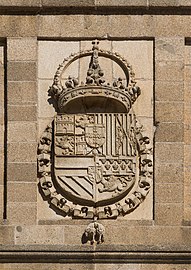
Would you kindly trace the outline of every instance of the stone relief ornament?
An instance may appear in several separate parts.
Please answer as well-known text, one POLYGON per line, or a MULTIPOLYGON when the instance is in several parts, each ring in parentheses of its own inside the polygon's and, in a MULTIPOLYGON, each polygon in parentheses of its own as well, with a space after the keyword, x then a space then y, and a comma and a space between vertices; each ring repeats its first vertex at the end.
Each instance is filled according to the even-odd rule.
POLYGON ((58 68, 54 77, 53 85, 49 88, 49 92, 57 113, 54 119, 44 132, 38 146, 38 173, 40 189, 51 206, 59 214, 73 218, 86 219, 91 219, 95 221, 89 224, 84 233, 84 237, 92 243, 99 243, 103 242, 104 227, 95 220, 108 219, 114 219, 132 212, 144 201, 150 189, 152 181, 153 167, 152 163, 153 155, 148 136, 144 132, 144 128, 137 120, 132 106, 141 93, 140 89, 136 84, 132 67, 123 57, 116 53, 99 49, 98 42, 94 40, 92 49, 73 54, 64 60, 58 68), (79 78, 70 77, 64 81, 64 73, 72 63, 84 57, 91 57, 85 82, 79 82, 79 78), (104 76, 104 72, 99 65, 99 57, 106 58, 117 63, 124 72, 125 80, 118 78, 109 83, 104 76))

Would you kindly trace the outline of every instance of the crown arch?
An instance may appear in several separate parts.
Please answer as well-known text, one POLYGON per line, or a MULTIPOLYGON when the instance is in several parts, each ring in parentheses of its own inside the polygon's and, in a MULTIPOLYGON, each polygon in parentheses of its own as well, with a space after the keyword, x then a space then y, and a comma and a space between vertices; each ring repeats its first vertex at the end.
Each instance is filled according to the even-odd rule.
POLYGON ((107 113, 114 112, 128 112, 136 99, 140 94, 140 88, 136 86, 136 84, 132 67, 127 60, 117 53, 115 53, 108 51, 100 50, 98 46, 99 42, 94 41, 92 50, 81 51, 80 53, 72 54, 67 58, 64 59, 63 63, 59 65, 54 77, 54 82, 49 91, 50 96, 56 101, 58 106, 57 108, 59 113, 77 113, 96 112, 94 111, 107 113), (64 75, 68 67, 77 60, 91 56, 91 58, 87 72, 86 80, 83 82, 79 82, 79 79, 71 76, 64 82, 64 75), (125 79, 117 78, 112 81, 107 81, 104 77, 104 73, 99 64, 99 57, 107 58, 116 63, 123 70, 125 79))

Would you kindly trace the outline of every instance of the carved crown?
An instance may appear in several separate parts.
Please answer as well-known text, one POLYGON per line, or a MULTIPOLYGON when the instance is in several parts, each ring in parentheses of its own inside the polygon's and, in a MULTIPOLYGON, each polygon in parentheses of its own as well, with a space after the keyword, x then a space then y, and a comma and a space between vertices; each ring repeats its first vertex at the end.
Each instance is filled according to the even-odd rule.
POLYGON ((73 53, 60 64, 55 74, 53 83, 49 90, 49 95, 53 98, 56 109, 58 113, 66 113, 71 112, 69 108, 74 108, 78 104, 79 108, 79 102, 90 104, 93 96, 94 98, 95 96, 98 107, 103 107, 103 104, 109 104, 106 109, 102 108, 106 113, 110 106, 118 106, 118 111, 123 112, 128 112, 140 94, 140 88, 136 84, 134 77, 135 75, 130 64, 119 53, 103 50, 98 48, 99 41, 96 40, 92 42, 93 47, 89 50, 81 51, 77 53, 73 53), (74 62, 82 58, 91 56, 91 58, 85 81, 79 82, 79 79, 71 75, 63 82, 64 74, 70 65, 74 62), (125 76, 125 80, 119 77, 110 82, 104 76, 104 72, 100 66, 99 61, 99 57, 103 57, 115 62, 122 70, 125 76))

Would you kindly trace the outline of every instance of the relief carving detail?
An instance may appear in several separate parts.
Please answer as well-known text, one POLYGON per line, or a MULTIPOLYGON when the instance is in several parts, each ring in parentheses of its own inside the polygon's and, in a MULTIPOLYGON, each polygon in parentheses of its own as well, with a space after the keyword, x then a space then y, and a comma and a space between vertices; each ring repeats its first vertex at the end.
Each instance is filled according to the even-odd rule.
POLYGON ((51 125, 47 127, 40 140, 38 148, 38 174, 41 190, 52 208, 64 216, 82 219, 90 219, 94 220, 85 230, 84 237, 87 241, 99 243, 103 242, 104 227, 96 220, 107 219, 113 219, 131 213, 144 201, 151 187, 153 167, 152 163, 153 155, 149 137, 144 132, 144 128, 138 121, 133 110, 132 106, 141 93, 134 79, 134 73, 130 64, 120 54, 98 49, 99 41, 94 41, 92 49, 73 54, 64 60, 57 70, 55 75, 53 84, 49 90, 49 94, 54 102, 57 113, 51 125), (62 79, 65 71, 70 64, 81 58, 91 56, 91 58, 85 82, 79 83, 79 79, 69 76, 67 80, 62 79), (101 68, 99 62, 99 56, 104 57, 118 64, 124 72, 125 80, 119 78, 109 83, 104 76, 104 72, 101 68))

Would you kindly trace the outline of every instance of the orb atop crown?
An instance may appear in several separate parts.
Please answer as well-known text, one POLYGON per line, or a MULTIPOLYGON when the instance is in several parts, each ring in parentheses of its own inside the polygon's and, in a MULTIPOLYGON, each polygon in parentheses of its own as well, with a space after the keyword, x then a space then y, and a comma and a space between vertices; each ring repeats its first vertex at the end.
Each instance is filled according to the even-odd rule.
POLYGON ((100 112, 129 112, 133 104, 141 93, 140 88, 136 86, 135 75, 130 64, 122 56, 115 52, 103 50, 99 48, 99 41, 96 40, 92 42, 92 49, 81 51, 77 53, 73 53, 60 64, 55 74, 53 83, 49 90, 49 94, 54 101, 54 107, 58 113, 87 113, 93 109, 100 112), (71 67, 76 61, 81 61, 85 58, 90 58, 89 63, 89 67, 87 66, 87 72, 84 80, 80 82, 80 73, 84 73, 84 68, 79 68, 78 76, 73 76, 71 67), (122 72, 122 76, 118 78, 113 69, 112 71, 113 76, 109 78, 105 75, 105 70, 110 69, 115 63, 122 72), (101 67, 99 59, 104 58, 111 62, 108 67, 104 65, 104 71, 101 67), (68 73, 68 68, 72 73, 66 77, 68 73))

